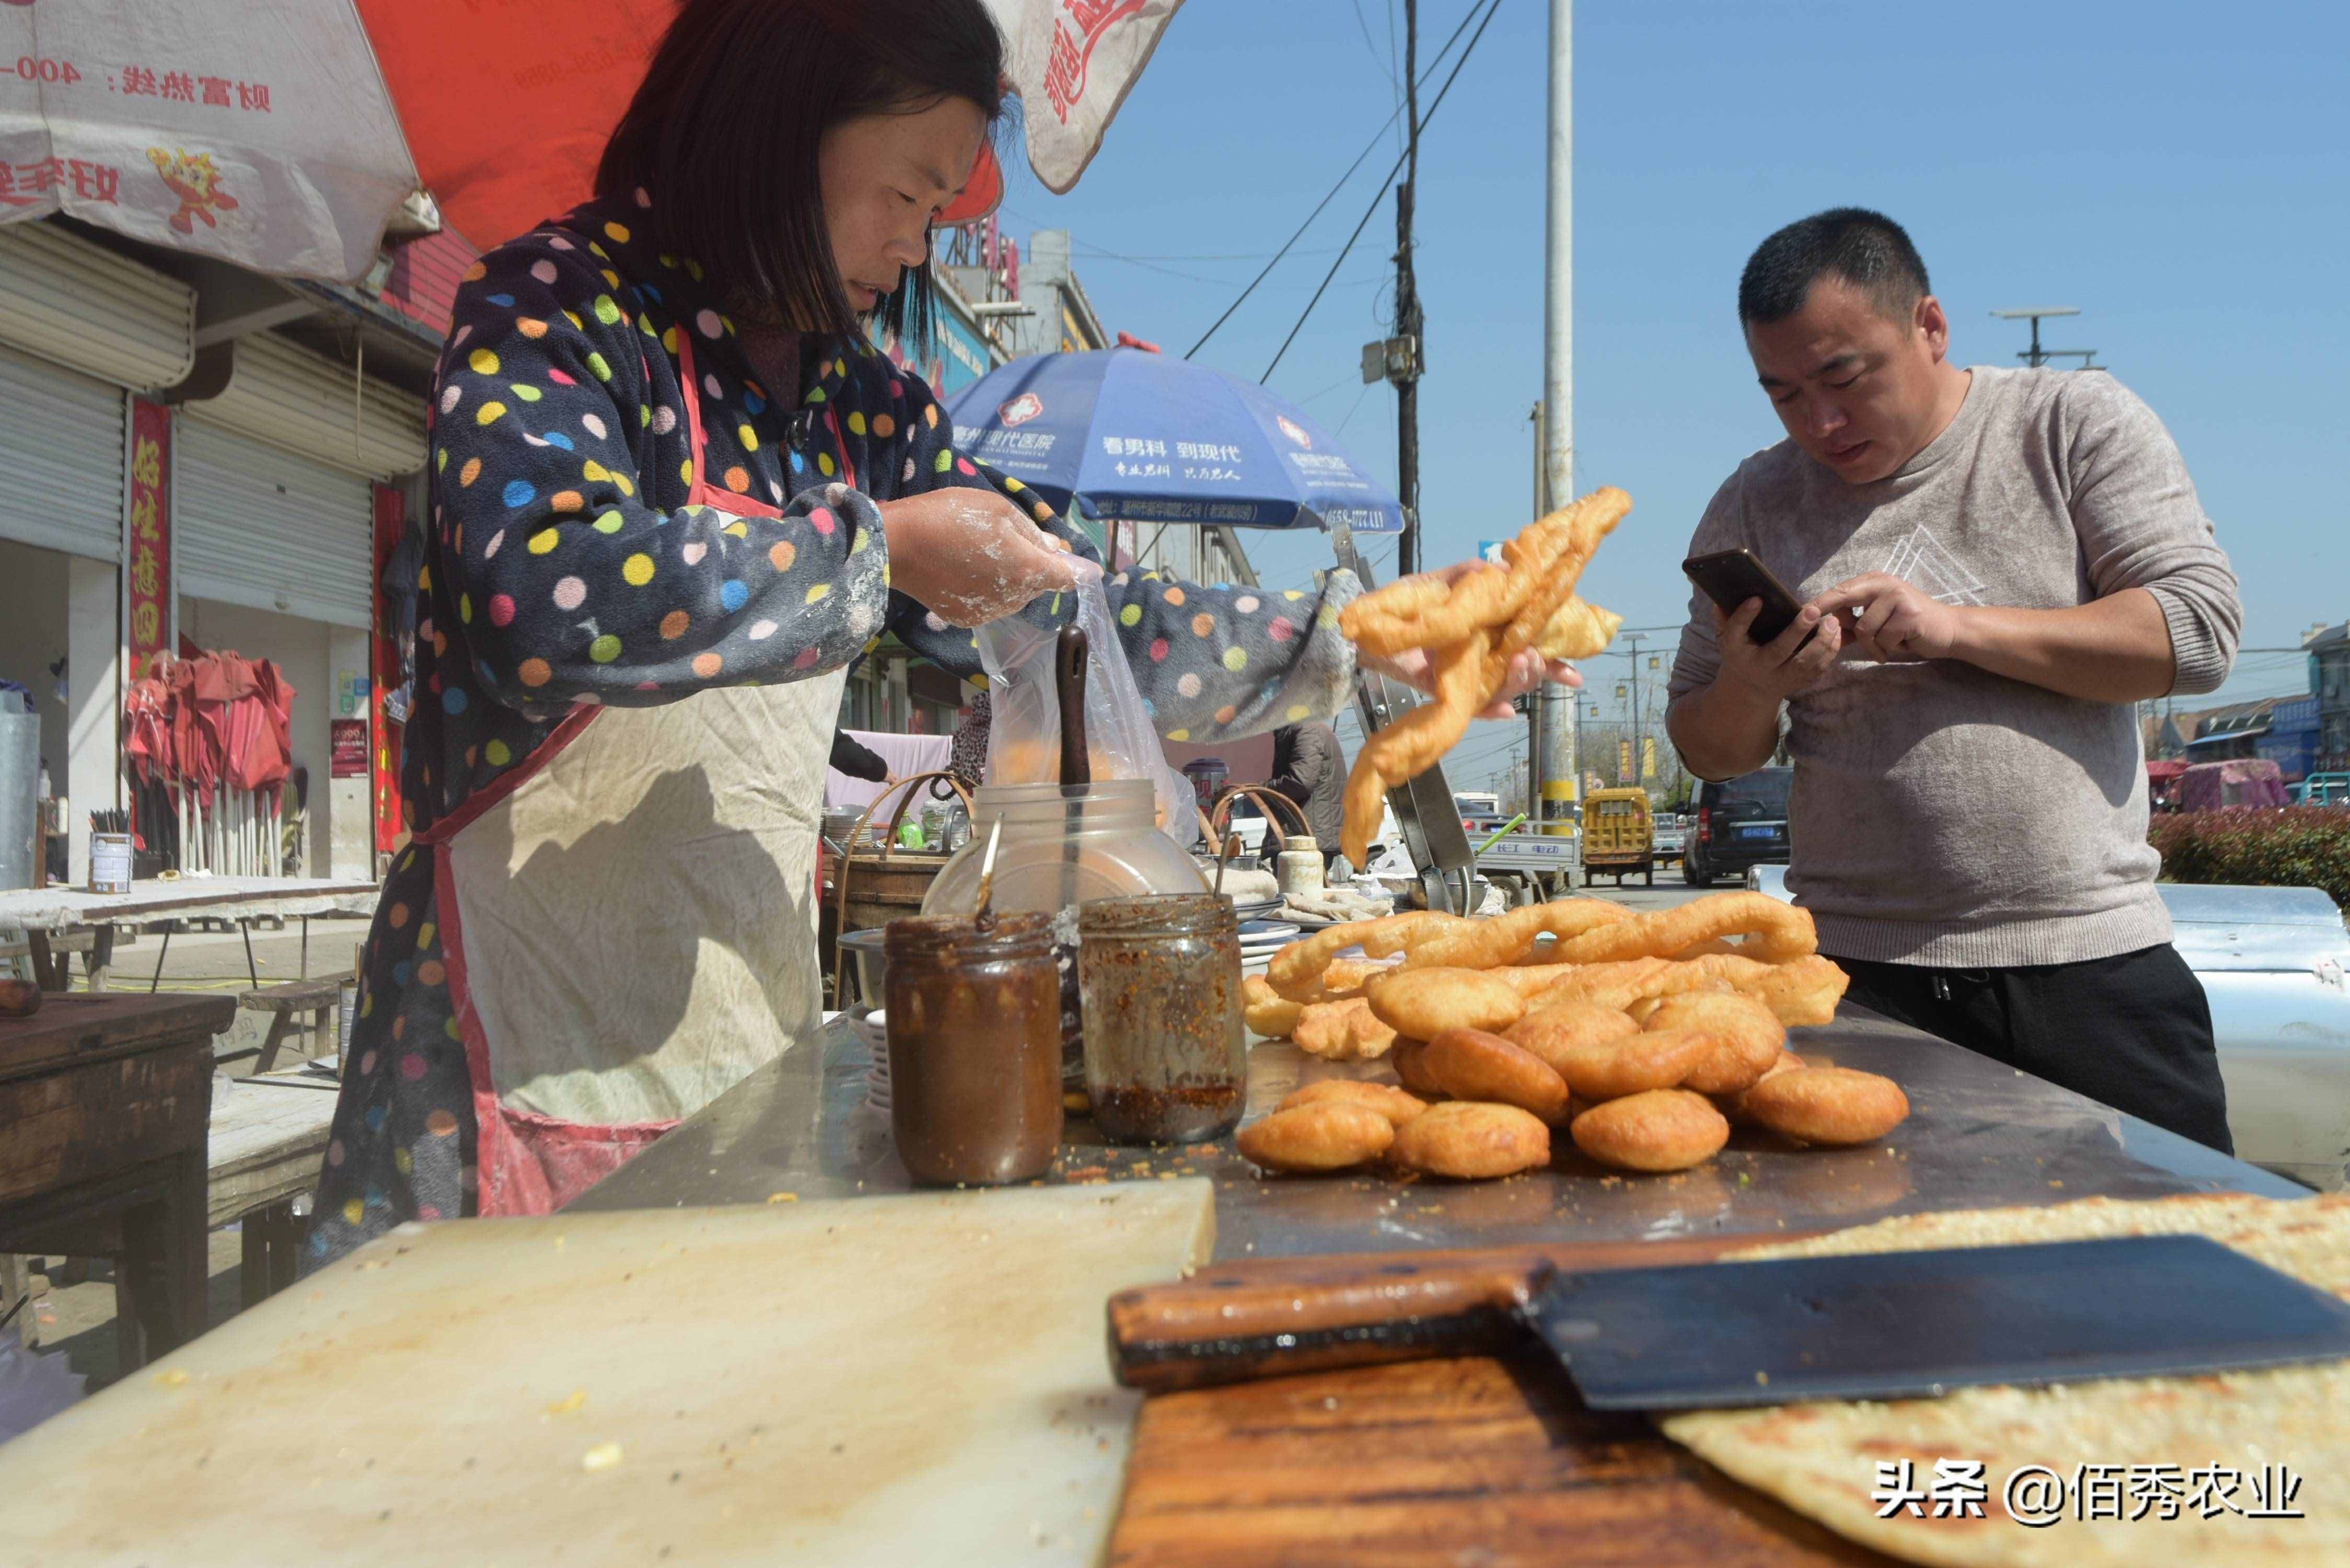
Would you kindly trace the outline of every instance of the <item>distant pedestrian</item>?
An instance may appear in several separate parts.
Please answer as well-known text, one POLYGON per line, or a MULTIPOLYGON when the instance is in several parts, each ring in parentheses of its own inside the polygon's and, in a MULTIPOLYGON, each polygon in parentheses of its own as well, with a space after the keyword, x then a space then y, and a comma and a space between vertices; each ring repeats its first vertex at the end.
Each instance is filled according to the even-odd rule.
POLYGON ((1323 853, 1326 872, 1338 857, 1343 816, 1343 792, 1347 765, 1334 728, 1327 722, 1314 721, 1281 726, 1274 732, 1274 744, 1271 788, 1298 804, 1323 853))

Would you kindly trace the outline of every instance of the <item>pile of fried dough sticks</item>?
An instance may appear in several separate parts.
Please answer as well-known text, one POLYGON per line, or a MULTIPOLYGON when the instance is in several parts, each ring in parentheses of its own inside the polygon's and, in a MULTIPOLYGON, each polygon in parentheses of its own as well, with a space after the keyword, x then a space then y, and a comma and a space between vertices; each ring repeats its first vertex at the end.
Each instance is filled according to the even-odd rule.
POLYGON ((1817 950, 1810 915, 1762 894, 1735 891, 1645 914, 1592 898, 1544 903, 1483 919, 1419 911, 1332 927, 1281 949, 1264 975, 1247 981, 1249 1027, 1329 1061, 1388 1060, 1400 1085, 1337 1078, 1307 1085, 1240 1133, 1240 1150, 1262 1168, 1293 1174, 1350 1169, 1378 1161, 1408 1171, 1467 1179, 1506 1176, 1550 1163, 1552 1127, 1565 1127, 1578 1151, 1606 1167, 1644 1172, 1683 1170, 1709 1159, 1727 1143, 1733 1119, 1811 1145, 1846 1146, 1879 1139, 1908 1115, 1907 1097, 1889 1078, 1844 1068, 1809 1065, 1785 1047, 1787 1026, 1829 1023, 1848 978, 1817 950))

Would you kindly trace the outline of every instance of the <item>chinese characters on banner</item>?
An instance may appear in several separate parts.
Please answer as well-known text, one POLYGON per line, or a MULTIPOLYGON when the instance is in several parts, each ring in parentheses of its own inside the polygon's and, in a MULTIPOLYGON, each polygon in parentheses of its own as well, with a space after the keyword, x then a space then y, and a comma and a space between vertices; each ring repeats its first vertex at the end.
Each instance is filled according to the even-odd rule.
POLYGON ((373 485, 373 587, 374 621, 367 704, 372 744, 370 761, 374 850, 380 856, 394 852, 404 837, 399 797, 404 724, 394 721, 385 707, 388 695, 406 690, 413 651, 411 615, 399 625, 382 583, 387 564, 400 542, 406 527, 403 493, 380 482, 373 485))
POLYGON ((173 600, 169 493, 171 425, 169 409, 142 399, 132 399, 130 473, 125 556, 127 635, 130 680, 146 678, 154 657, 171 649, 173 600))
POLYGON ((1025 118, 1031 165, 1049 190, 1064 194, 1072 187, 1097 149, 1108 123, 1144 67, 1170 20, 1184 0, 986 0, 1009 44, 1008 75, 1028 106, 1025 118))

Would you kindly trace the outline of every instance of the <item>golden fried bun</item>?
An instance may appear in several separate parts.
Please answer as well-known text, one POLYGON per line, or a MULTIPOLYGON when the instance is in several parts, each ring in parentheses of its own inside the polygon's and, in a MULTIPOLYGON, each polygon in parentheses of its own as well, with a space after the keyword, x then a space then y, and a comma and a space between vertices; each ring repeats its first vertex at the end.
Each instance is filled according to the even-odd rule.
POLYGON ((1364 988, 1376 1016, 1399 1034, 1429 1041, 1451 1027, 1496 1031, 1512 1025, 1527 1011, 1516 990, 1506 980, 1480 971, 1446 967, 1399 970, 1368 978, 1364 988))
POLYGON ((1604 1103, 1575 1118, 1569 1133, 1577 1148, 1597 1162, 1621 1168, 1655 1173, 1685 1169, 1702 1163, 1723 1147, 1731 1132, 1728 1121, 1704 1096, 1679 1088, 1644 1092, 1604 1103))
POLYGON ((1390 1159, 1410 1170, 1461 1179, 1494 1179, 1541 1167, 1550 1160, 1549 1127, 1531 1113, 1514 1106, 1451 1100, 1432 1106, 1395 1132, 1390 1159))
POLYGON ((1327 1172, 1361 1165, 1388 1150, 1396 1130, 1388 1116, 1365 1106, 1325 1101, 1276 1111, 1241 1129, 1236 1139, 1241 1153, 1253 1163, 1273 1170, 1293 1173, 1327 1172))
POLYGON ((1761 1127, 1808 1142, 1827 1145, 1848 1145, 1870 1142, 1884 1136, 1907 1118, 1909 1107, 1905 1094, 1894 1081, 1878 1075, 1840 1067, 1803 1067, 1770 1075, 1741 1096, 1741 1114, 1761 1127))
POLYGON ((1421 1063, 1422 1070, 1456 1099, 1496 1102, 1521 1106, 1548 1124, 1562 1118, 1569 1094, 1565 1081, 1541 1059, 1497 1034, 1469 1029, 1447 1030, 1430 1041, 1421 1063))

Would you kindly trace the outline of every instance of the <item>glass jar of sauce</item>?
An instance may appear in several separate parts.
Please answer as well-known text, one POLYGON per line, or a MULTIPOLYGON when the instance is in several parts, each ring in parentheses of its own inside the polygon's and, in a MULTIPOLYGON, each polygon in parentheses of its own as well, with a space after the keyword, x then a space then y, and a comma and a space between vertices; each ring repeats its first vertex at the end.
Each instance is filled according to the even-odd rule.
POLYGON ((1247 1063, 1238 919, 1232 900, 1211 893, 1118 897, 1084 903, 1078 909, 1078 975, 1084 1018, 1084 1059, 1087 1087, 1096 1124, 1113 1143, 1198 1142, 1216 1137, 1238 1125, 1246 1097, 1247 1063))
POLYGON ((1063 1127, 1061 1001, 1052 920, 1043 914, 1007 913, 979 921, 966 917, 924 916, 893 919, 886 929, 887 1024, 893 1136, 902 1162, 914 1180, 926 1185, 1000 1185, 1041 1176, 1055 1157, 1063 1127))
MULTIPOLYGON (((967 911, 974 907, 990 829, 1002 824, 992 899, 995 909, 1066 914, 1087 900, 1150 893, 1206 893, 1208 883, 1181 844, 1159 828, 1156 788, 1149 781, 1107 779, 1083 785, 1034 784, 985 785, 976 792, 970 840, 937 874, 923 899, 923 914, 967 911)), ((1076 937, 1072 919, 1061 928, 1065 1067, 1070 1087, 1080 1082, 1082 1020, 1076 966, 1076 937)))

